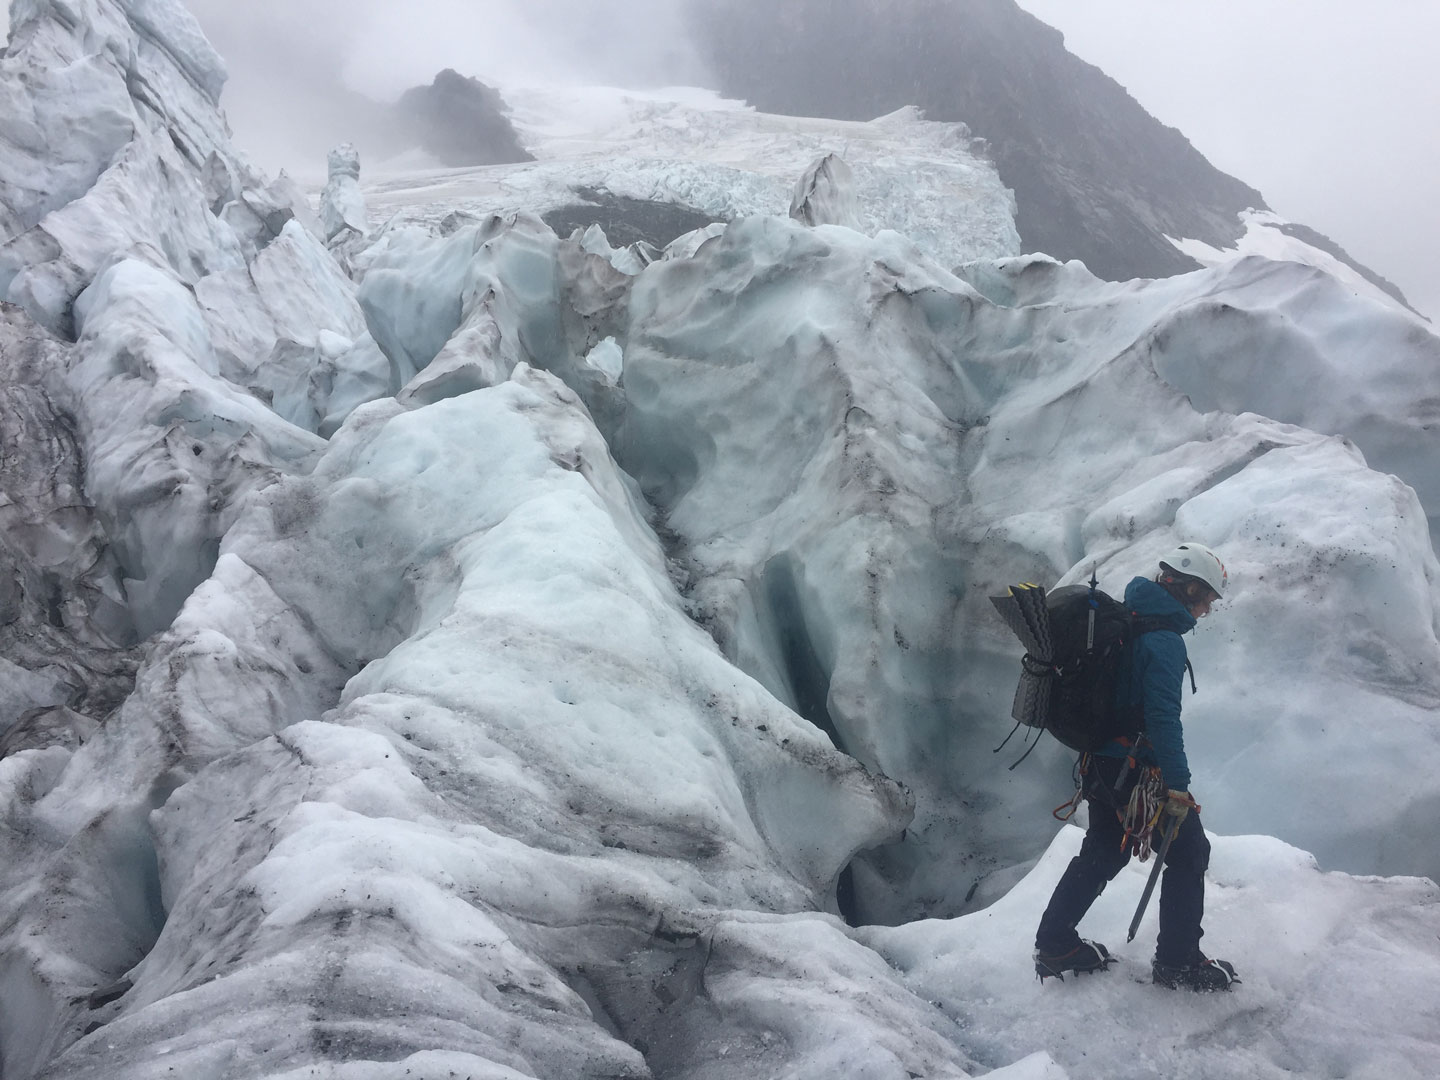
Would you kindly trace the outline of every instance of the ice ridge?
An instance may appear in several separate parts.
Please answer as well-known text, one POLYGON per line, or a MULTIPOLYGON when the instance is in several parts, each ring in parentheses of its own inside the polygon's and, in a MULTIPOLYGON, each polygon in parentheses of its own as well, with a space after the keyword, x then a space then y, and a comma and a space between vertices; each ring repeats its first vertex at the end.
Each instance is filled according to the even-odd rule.
MULTIPOLYGON (((1100 282, 1082 264, 1017 253, 1012 200, 965 132, 905 112, 862 125, 768 117, 701 92, 506 91, 535 162, 359 182, 358 162, 340 150, 319 216, 292 183, 260 177, 229 145, 215 100, 224 69, 179 6, 157 0, 25 0, 0 67, 0 102, 16 103, 0 156, 0 997, 0 1074, 5 1080, 482 1077, 1009 1077, 1426 1075, 1440 1043, 1424 1004, 1440 993, 1440 846, 1421 828, 1440 808, 1440 565, 1434 556, 1436 337, 1408 315, 1317 268, 1254 256, 1162 281, 1100 282), (1168 996, 1144 978, 1144 949, 1086 985, 1038 986, 1027 958, 1031 924, 1078 835, 1047 815, 1069 793, 1070 759, 1047 743, 1016 773, 995 766, 1019 658, 986 597, 1019 580, 1122 584, 1182 538, 1223 551, 1233 589, 1189 645, 1202 685, 1184 712, 1197 793, 1215 841, 1207 944, 1243 967, 1243 989, 1199 1003, 1168 996), (593 223, 558 236, 543 217, 586 191, 711 214, 713 222, 668 242, 616 245, 593 223)), ((1127 920, 1133 872, 1101 897, 1096 934, 1127 920)))

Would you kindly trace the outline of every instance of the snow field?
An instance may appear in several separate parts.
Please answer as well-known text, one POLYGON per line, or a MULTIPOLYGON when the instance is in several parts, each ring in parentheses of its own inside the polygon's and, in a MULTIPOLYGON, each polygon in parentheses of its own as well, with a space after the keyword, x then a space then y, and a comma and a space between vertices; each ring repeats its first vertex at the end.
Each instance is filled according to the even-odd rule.
POLYGON ((856 934, 904 973, 905 983, 958 1022, 972 1053, 982 1063, 1009 1061, 1015 1054, 1043 1047, 1072 1080, 1163 1076, 1245 1080, 1284 1076, 1425 1077, 1433 1071, 1437 1030, 1431 1004, 1440 994, 1440 893, 1431 879, 1367 878, 1320 871, 1311 856, 1267 836, 1210 836, 1213 846, 1206 898, 1206 935, 1201 948, 1234 963, 1243 981, 1229 993, 1199 996, 1152 986, 1148 968, 1158 921, 1154 897, 1133 943, 1123 940, 1151 865, 1132 862, 1103 893, 1081 926, 1081 933, 1107 945, 1120 960, 1106 973, 1038 983, 1029 956, 1035 926, 1054 885, 1084 835, 1079 828, 1065 827, 1033 870, 996 905, 959 919, 862 930, 856 934))

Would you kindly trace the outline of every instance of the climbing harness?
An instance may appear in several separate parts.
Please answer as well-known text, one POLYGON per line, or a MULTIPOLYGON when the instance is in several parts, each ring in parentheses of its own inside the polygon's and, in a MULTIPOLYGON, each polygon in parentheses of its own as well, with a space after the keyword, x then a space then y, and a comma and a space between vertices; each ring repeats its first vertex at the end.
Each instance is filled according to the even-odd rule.
MULTIPOLYGON (((1124 806, 1114 810, 1124 829, 1121 844, 1133 852, 1141 862, 1148 861, 1153 852, 1152 844, 1155 828, 1161 818, 1168 794, 1160 767, 1143 767, 1141 778, 1132 789, 1124 806)), ((1076 790, 1070 799, 1052 810, 1052 817, 1062 822, 1069 822, 1078 811, 1087 794, 1086 780, 1092 769, 1093 755, 1087 752, 1080 755, 1075 771, 1076 790)), ((1121 797, 1128 778, 1139 766, 1135 757, 1129 756, 1111 794, 1112 802, 1121 797)))
MULTIPOLYGON (((1155 825, 1159 822, 1168 793, 1159 767, 1150 767, 1145 769, 1139 781, 1132 791, 1126 807, 1117 813, 1124 827, 1122 846, 1130 848, 1142 863, 1148 860, 1152 853, 1152 843, 1155 825)), ((1130 758, 1129 762, 1133 768, 1134 759, 1130 758)))

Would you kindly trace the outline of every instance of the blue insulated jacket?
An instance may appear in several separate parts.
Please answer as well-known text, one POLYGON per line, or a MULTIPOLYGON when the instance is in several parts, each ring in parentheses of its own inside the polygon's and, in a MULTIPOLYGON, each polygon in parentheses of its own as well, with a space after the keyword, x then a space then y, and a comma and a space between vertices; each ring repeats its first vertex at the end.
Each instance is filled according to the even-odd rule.
MULTIPOLYGON (((1159 765, 1167 788, 1188 791, 1191 783, 1180 718, 1187 651, 1182 635, 1196 627, 1196 620, 1178 600, 1157 583, 1138 576, 1128 584, 1123 598, 1128 609, 1137 615, 1162 621, 1165 628, 1138 635, 1132 643, 1128 678, 1122 672, 1116 705, 1122 708, 1143 704, 1146 737, 1149 744, 1135 751, 1137 759, 1148 765, 1159 765)), ((1103 755, 1124 757, 1133 751, 1114 741, 1097 752, 1103 755)))

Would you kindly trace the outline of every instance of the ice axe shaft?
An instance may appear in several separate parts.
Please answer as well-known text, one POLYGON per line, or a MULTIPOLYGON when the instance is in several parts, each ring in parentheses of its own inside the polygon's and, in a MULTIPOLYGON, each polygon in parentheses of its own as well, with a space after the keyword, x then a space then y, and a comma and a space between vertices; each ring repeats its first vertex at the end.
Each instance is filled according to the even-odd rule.
POLYGON ((1176 817, 1172 826, 1165 834, 1154 865, 1151 871, 1134 916, 1130 924, 1127 937, 1127 943, 1134 940, 1144 913, 1158 880, 1171 844, 1179 830, 1181 819, 1176 817))

